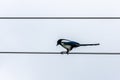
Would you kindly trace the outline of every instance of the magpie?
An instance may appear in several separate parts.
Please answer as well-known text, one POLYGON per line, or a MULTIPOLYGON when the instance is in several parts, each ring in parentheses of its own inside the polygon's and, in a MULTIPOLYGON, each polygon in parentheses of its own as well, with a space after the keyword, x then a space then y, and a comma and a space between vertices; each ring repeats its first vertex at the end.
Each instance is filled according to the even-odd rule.
MULTIPOLYGON (((68 55, 70 51, 74 48, 76 48, 82 46, 94 46, 101 45, 99 43, 93 44, 81 44, 77 42, 66 39, 60 39, 57 41, 57 45, 55 46, 60 45, 67 50, 66 52, 68 55)), ((63 54, 63 52, 60 53, 63 54)))

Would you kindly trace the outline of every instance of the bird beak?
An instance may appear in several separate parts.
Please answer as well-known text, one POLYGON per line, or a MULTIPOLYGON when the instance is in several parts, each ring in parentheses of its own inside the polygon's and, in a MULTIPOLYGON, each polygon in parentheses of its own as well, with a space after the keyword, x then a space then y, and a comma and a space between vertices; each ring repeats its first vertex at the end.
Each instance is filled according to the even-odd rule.
POLYGON ((59 44, 56 44, 57 47, 59 44))

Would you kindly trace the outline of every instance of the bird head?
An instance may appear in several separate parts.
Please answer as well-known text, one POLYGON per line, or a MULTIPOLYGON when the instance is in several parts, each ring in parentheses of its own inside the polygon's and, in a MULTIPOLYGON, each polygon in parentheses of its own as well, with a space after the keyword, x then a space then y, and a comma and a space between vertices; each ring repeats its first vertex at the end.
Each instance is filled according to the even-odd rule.
POLYGON ((62 40, 63 39, 60 39, 57 41, 57 45, 56 46, 60 45, 62 40))

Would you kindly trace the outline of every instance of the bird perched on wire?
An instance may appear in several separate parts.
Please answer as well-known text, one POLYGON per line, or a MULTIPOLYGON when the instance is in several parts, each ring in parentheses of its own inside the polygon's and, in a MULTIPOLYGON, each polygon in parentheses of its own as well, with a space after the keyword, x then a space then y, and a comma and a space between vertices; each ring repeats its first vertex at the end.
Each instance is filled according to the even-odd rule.
MULTIPOLYGON (((67 50, 66 52, 68 55, 70 51, 74 48, 82 46, 94 46, 101 45, 99 43, 93 44, 81 44, 77 42, 66 39, 60 39, 57 41, 57 45, 61 45, 63 47, 67 50)), ((63 54, 63 52, 60 53, 63 54)))

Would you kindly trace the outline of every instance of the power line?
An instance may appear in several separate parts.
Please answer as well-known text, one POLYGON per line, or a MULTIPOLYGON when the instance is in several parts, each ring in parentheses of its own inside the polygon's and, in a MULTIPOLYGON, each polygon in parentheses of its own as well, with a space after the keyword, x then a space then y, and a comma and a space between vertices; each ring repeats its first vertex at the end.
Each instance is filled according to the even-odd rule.
POLYGON ((0 19, 120 19, 120 17, 0 17, 0 19))
MULTIPOLYGON (((116 53, 104 52, 106 53, 98 52, 72 52, 68 54, 78 54, 91 55, 120 55, 120 53, 116 53)), ((0 54, 62 54, 59 52, 0 52, 0 54)))

